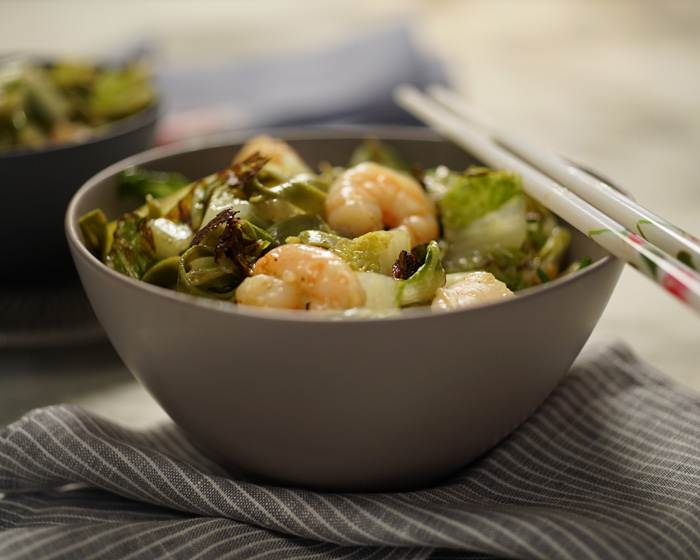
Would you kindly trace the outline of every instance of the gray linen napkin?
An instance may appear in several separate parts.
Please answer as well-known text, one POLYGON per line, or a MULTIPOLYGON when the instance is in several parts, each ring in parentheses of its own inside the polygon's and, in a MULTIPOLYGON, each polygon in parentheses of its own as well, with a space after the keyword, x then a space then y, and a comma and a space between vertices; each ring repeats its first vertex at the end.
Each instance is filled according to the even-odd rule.
POLYGON ((190 559, 223 558, 380 558, 407 559, 430 558, 619 559, 700 558, 700 396, 689 393, 639 361, 630 351, 620 345, 606 348, 581 359, 551 396, 525 424, 483 457, 437 487, 408 492, 377 494, 336 494, 270 486, 235 479, 202 457, 170 423, 144 432, 131 431, 76 407, 58 406, 36 410, 0 432, 0 491, 7 494, 0 502, 0 558, 96 558, 141 559, 159 557, 190 559))

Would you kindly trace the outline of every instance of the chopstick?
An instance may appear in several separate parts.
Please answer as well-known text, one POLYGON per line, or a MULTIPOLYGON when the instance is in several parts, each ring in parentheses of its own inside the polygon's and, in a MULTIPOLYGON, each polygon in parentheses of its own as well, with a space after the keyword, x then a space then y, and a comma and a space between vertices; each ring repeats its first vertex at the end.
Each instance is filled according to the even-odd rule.
POLYGON ((696 270, 700 267, 700 241, 655 213, 632 200, 603 181, 576 167, 563 159, 536 146, 513 134, 500 130, 485 116, 458 94, 442 86, 434 86, 428 89, 432 97, 457 114, 477 125, 489 133, 495 142, 513 154, 525 160, 564 186, 632 231, 636 230, 642 237, 690 267, 696 270))
POLYGON ((639 234, 632 231, 570 190, 566 188, 529 163, 510 152, 466 123, 463 118, 411 86, 403 85, 395 89, 395 97, 399 105, 443 135, 470 152, 483 162, 493 167, 511 170, 522 177, 525 192, 575 227, 613 255, 628 263, 695 311, 700 315, 700 274, 682 262, 677 260, 639 234))

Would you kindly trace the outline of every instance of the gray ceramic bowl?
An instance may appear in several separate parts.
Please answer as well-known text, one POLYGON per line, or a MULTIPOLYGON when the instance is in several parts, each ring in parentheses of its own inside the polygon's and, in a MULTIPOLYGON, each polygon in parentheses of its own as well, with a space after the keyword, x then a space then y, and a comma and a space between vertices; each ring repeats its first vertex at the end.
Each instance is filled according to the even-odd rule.
MULTIPOLYGON (((464 466, 506 436, 542 402, 567 371, 594 328, 614 288, 622 265, 585 237, 575 233, 570 258, 590 256, 596 261, 584 270, 501 302, 444 314, 414 313, 391 319, 330 321, 308 313, 243 309, 230 304, 191 297, 129 279, 107 268, 86 250, 77 225, 80 214, 99 206, 112 217, 134 205, 117 197, 115 175, 132 164, 199 177, 225 166, 241 143, 237 137, 187 148, 155 149, 113 165, 88 181, 73 198, 65 218, 69 245, 84 286, 96 314, 125 364, 191 438, 220 462, 245 473, 276 482, 326 489, 371 490, 411 487, 432 483, 464 466)), ((474 161, 458 148, 421 130, 373 130, 374 134, 395 144, 411 160, 428 166, 442 163, 459 168, 474 161)), ((345 162, 354 146, 368 131, 282 132, 308 162, 345 162)))

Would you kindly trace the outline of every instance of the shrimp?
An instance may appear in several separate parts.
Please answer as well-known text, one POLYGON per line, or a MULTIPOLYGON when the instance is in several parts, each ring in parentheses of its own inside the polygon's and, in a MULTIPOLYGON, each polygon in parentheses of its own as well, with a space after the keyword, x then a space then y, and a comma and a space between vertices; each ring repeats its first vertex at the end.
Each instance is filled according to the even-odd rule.
POLYGON ((240 163, 257 152, 266 157, 270 158, 268 165, 282 174, 289 177, 300 174, 306 174, 311 173, 311 170, 304 162, 294 149, 282 140, 265 135, 259 135, 249 140, 241 149, 234 158, 233 163, 240 163))
POLYGON ((243 281, 236 291, 235 298, 238 303, 259 306, 293 309, 348 309, 362 306, 365 301, 365 293, 355 273, 345 261, 327 250, 303 244, 289 244, 275 248, 255 262, 252 276, 243 281))
POLYGON ((326 217, 330 226, 343 235, 353 237, 388 227, 404 227, 411 234, 413 246, 435 240, 438 235, 438 225, 434 206, 417 181, 410 177, 375 163, 365 162, 345 171, 332 185, 325 202, 326 217))
POLYGON ((496 279, 491 273, 480 271, 470 273, 449 275, 446 286, 438 289, 431 305, 432 310, 437 311, 452 310, 498 300, 504 297, 509 297, 513 294, 504 283, 496 279))

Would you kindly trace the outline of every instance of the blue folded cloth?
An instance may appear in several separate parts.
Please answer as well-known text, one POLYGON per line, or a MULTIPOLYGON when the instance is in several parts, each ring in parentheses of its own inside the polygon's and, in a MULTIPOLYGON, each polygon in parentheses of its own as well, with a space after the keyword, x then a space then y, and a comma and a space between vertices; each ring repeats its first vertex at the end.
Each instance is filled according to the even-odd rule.
POLYGON ((382 29, 328 49, 267 58, 237 60, 188 68, 177 66, 161 66, 156 72, 167 110, 160 141, 170 141, 197 134, 231 129, 328 123, 417 124, 413 117, 398 107, 392 99, 392 91, 400 82, 422 87, 432 83, 447 83, 445 67, 435 58, 419 50, 412 39, 410 28, 400 25, 382 29))

